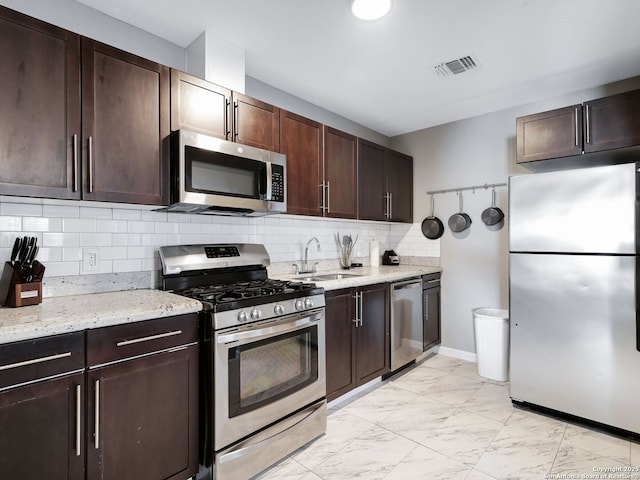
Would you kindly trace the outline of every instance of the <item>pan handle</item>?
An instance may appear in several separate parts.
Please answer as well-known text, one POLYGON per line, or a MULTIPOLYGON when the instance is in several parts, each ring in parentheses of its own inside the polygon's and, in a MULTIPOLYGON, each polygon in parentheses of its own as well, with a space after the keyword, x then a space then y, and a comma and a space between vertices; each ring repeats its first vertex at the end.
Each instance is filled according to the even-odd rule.
POLYGON ((460 189, 457 193, 459 198, 459 212, 462 213, 463 213, 463 195, 461 190, 460 189))
POLYGON ((430 197, 430 201, 431 211, 430 216, 433 217, 434 217, 434 194, 431 194, 430 197))
POLYGON ((496 194, 495 185, 492 190, 492 200, 491 207, 494 208, 496 207, 496 194))

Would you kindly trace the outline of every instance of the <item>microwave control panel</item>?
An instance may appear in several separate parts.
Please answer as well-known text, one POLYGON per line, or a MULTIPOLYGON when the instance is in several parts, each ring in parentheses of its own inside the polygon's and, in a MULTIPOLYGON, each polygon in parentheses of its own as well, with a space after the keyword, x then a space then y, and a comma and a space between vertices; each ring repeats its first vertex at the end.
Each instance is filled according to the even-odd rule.
POLYGON ((271 201, 284 202, 285 185, 284 184, 284 168, 282 165, 272 164, 272 196, 271 201))

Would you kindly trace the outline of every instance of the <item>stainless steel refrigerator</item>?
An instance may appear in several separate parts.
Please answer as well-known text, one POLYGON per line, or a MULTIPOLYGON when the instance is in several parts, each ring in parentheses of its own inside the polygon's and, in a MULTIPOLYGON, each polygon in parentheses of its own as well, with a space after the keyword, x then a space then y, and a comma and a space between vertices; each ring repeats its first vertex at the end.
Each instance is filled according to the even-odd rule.
POLYGON ((510 393, 513 400, 555 410, 617 428, 640 434, 640 347, 637 292, 639 219, 638 190, 640 179, 636 163, 510 177, 509 189, 510 231, 510 393))

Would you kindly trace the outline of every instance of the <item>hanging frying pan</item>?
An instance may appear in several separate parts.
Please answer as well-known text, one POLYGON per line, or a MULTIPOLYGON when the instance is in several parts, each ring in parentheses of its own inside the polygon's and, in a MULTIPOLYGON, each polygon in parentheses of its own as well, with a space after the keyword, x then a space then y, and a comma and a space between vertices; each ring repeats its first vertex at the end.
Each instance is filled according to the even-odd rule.
POLYGON ((495 205, 496 201, 496 194, 495 187, 493 187, 492 192, 492 201, 491 206, 483 211, 481 215, 482 221, 488 226, 493 226, 501 222, 504 218, 504 213, 500 208, 495 205))
POLYGON ((461 191, 458 192, 459 200, 459 213, 456 213, 450 216, 448 223, 449 228, 454 232, 458 233, 463 231, 470 227, 472 222, 470 216, 463 212, 463 196, 461 191))
POLYGON ((421 228, 423 234, 426 238, 434 240, 439 238, 443 235, 444 231, 444 226, 441 220, 434 216, 434 196, 435 195, 431 194, 430 203, 431 201, 431 214, 423 220, 421 228))

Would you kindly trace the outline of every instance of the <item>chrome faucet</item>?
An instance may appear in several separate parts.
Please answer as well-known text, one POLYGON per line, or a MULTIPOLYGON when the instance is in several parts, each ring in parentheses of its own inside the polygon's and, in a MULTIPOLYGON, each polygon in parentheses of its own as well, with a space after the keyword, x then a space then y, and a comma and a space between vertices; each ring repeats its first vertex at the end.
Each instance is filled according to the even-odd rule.
POLYGON ((319 241, 317 237, 312 237, 307 243, 304 253, 304 257, 299 270, 296 264, 293 265, 296 267, 295 274, 314 273, 316 272, 316 265, 319 263, 317 262, 311 267, 309 266, 308 259, 308 255, 309 247, 314 240, 317 246, 317 251, 321 250, 319 241))

